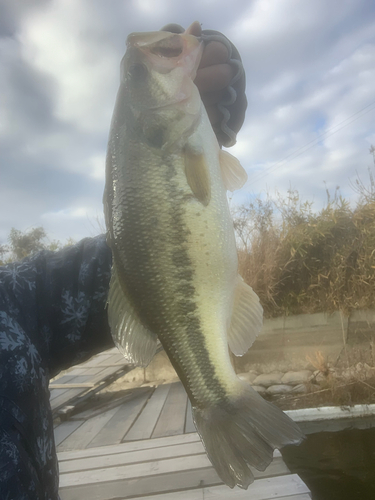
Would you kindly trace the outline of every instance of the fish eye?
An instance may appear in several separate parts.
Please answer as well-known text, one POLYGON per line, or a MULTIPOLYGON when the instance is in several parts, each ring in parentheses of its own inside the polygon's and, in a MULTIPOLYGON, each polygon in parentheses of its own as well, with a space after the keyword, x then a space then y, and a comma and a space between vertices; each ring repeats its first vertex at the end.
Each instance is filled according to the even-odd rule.
POLYGON ((143 79, 146 78, 147 74, 147 69, 145 65, 143 64, 135 64, 130 66, 127 72, 127 76, 133 80, 137 80, 138 81, 143 79))

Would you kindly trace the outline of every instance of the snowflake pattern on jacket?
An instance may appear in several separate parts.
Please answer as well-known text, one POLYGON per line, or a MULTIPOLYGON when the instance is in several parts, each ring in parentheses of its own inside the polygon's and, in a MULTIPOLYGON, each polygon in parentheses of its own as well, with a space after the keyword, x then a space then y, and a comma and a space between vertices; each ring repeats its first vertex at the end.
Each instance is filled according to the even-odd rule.
POLYGON ((75 245, 57 252, 42 251, 30 258, 0 268, 0 500, 58 500, 58 468, 53 433, 53 424, 49 401, 48 381, 62 370, 80 362, 103 350, 113 346, 108 324, 105 306, 109 286, 111 262, 111 253, 106 244, 105 235, 94 238, 87 238, 75 245))

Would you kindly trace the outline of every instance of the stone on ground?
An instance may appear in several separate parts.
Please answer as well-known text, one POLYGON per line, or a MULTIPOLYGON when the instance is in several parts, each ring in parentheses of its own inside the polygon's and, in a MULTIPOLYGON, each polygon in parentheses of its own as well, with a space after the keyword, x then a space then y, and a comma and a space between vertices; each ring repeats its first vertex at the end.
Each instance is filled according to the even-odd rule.
POLYGON ((237 374, 238 378, 249 383, 250 384, 252 384, 257 377, 258 376, 257 373, 253 372, 245 372, 247 373, 243 373, 237 374))
POLYGON ((293 390, 293 386, 283 384, 279 384, 277 385, 273 385, 269 387, 268 386, 267 393, 270 394, 282 394, 291 392, 293 390))
POLYGON ((257 378, 253 381, 254 385, 259 385, 267 387, 278 384, 280 383, 283 376, 283 373, 279 372, 274 372, 272 373, 266 374, 262 374, 256 377, 257 378))
POLYGON ((299 371, 290 371, 286 373, 285 374, 281 379, 281 383, 286 384, 301 384, 308 381, 312 375, 312 372, 309 370, 303 370, 299 371))

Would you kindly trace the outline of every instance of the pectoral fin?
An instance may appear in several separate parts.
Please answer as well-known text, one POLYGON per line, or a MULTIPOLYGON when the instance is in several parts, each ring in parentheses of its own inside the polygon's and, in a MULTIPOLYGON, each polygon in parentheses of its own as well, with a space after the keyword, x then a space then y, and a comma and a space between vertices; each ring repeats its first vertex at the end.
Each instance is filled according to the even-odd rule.
POLYGON ((238 159, 226 151, 220 150, 220 164, 222 177, 224 185, 227 190, 232 191, 239 189, 246 183, 248 177, 246 172, 240 163, 238 159))
POLYGON ((157 347, 157 336, 144 327, 140 321, 136 312, 124 293, 119 282, 115 265, 112 267, 112 274, 108 299, 108 320, 114 342, 120 351, 129 362, 141 366, 147 366, 155 354, 157 347))
POLYGON ((261 330, 263 322, 263 309, 257 296, 250 286, 247 285, 239 275, 235 292, 234 303, 231 321, 228 333, 228 343, 231 350, 236 356, 240 356, 246 353, 253 343, 261 330))
POLYGON ((197 153, 188 147, 184 150, 185 170, 186 178, 195 198, 205 206, 207 206, 210 201, 211 195, 211 190, 209 169, 205 157, 203 153, 197 153))

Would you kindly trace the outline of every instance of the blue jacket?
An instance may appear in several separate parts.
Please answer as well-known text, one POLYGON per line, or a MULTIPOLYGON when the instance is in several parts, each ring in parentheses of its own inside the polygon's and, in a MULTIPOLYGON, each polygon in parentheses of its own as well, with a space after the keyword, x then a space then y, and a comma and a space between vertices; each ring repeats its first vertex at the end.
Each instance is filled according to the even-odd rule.
POLYGON ((106 244, 105 235, 94 238, 88 238, 71 247, 55 252, 43 251, 23 261, 0 267, 0 500, 36 499, 56 500, 58 496, 58 469, 53 436, 53 425, 49 402, 48 381, 60 371, 80 362, 113 345, 107 320, 106 303, 110 277, 111 252, 106 244))

